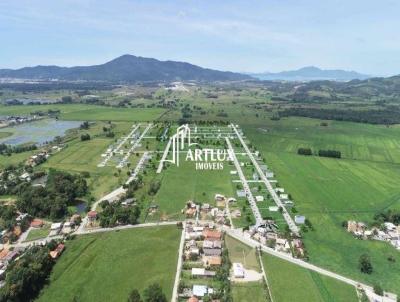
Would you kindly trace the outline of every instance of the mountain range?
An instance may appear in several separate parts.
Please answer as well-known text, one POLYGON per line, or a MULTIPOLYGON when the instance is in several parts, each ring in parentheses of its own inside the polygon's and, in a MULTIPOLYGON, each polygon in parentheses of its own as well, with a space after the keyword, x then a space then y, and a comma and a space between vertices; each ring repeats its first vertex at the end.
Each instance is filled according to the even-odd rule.
POLYGON ((274 73, 267 72, 263 73, 248 73, 252 76, 261 80, 273 80, 296 81, 310 81, 321 80, 344 81, 348 81, 356 79, 363 80, 370 78, 371 76, 359 73, 354 71, 336 70, 324 70, 317 67, 311 66, 307 66, 309 67, 304 67, 297 70, 285 71, 274 73))
POLYGON ((252 79, 251 76, 238 73, 221 71, 204 68, 186 62, 168 61, 160 61, 156 59, 140 57, 132 55, 123 55, 113 60, 103 64, 90 66, 63 67, 55 66, 44 66, 26 67, 19 69, 0 69, 0 78, 47 80, 84 81, 100 81, 122 83, 126 83, 156 81, 204 81, 208 82, 217 81, 238 81, 252 79))

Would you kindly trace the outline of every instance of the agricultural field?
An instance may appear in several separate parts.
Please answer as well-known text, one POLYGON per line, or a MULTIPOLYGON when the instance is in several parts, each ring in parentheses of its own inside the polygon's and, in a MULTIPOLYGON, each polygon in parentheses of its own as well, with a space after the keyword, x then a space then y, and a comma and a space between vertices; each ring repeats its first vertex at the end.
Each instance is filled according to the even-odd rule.
POLYGON ((124 121, 151 121, 160 117, 165 111, 164 109, 154 108, 119 108, 102 106, 79 104, 52 104, 50 105, 35 105, 13 106, 8 106, 0 105, 0 111, 2 115, 22 115, 37 111, 60 110, 60 119, 78 121, 124 121))
POLYGON ((266 254, 262 257, 271 291, 273 301, 279 302, 296 301, 321 302, 354 302, 358 301, 356 290, 354 287, 328 277, 323 276, 275 257, 266 254))
POLYGON ((171 297, 177 262, 177 252, 179 244, 180 232, 175 226, 163 226, 165 227, 142 228, 101 233, 97 234, 80 236, 71 241, 67 241, 65 253, 56 264, 51 274, 49 285, 43 289, 41 294, 37 300, 41 302, 48 301, 56 302, 61 301, 126 301, 131 290, 137 289, 142 293, 145 288, 155 282, 160 284, 168 299, 171 297))
POLYGON ((336 272, 373 285, 378 283, 386 289, 398 293, 400 258, 398 252, 389 243, 357 240, 342 227, 343 221, 352 220, 369 222, 377 212, 388 209, 400 209, 400 193, 398 186, 400 179, 399 152, 397 147, 400 134, 398 127, 385 127, 351 123, 329 122, 327 127, 320 126, 320 121, 301 118, 291 118, 278 121, 270 121, 264 125, 245 125, 244 130, 249 139, 262 153, 267 163, 275 173, 280 185, 290 193, 299 213, 305 214, 315 229, 304 234, 304 241, 311 262, 336 272), (339 150, 344 154, 344 159, 332 159, 313 156, 296 155, 298 147, 310 147, 316 150, 320 148, 339 150), (370 256, 374 269, 372 274, 362 274, 358 267, 358 259, 363 252, 370 256), (395 261, 387 261, 389 256, 395 257, 395 261))

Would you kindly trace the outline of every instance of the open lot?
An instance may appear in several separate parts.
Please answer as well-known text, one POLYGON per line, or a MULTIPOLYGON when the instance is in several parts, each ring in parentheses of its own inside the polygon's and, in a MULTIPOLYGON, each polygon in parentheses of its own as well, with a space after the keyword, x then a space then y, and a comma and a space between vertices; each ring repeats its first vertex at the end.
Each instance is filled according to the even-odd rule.
POLYGON ((161 214, 173 217, 178 217, 181 211, 189 200, 195 200, 199 202, 215 205, 215 194, 219 193, 229 197, 234 196, 232 183, 230 177, 229 172, 232 167, 226 163, 223 170, 196 170, 194 162, 186 162, 181 155, 180 166, 171 165, 161 173, 162 180, 162 184, 160 189, 155 197, 155 202, 159 205, 161 214))
POLYGON ((341 282, 297 266, 275 257, 265 254, 263 257, 263 261, 271 291, 273 297, 273 301, 278 302, 300 301, 317 302, 354 302, 358 301, 355 288, 351 286, 341 282))
POLYGON ((158 227, 128 230, 116 232, 110 232, 81 236, 67 243, 65 252, 55 266, 50 277, 50 285, 43 290, 37 301, 50 301, 55 302, 60 301, 126 301, 131 290, 137 289, 142 293, 145 288, 155 282, 160 284, 168 299, 171 297, 177 262, 177 252, 179 244, 180 232, 175 226, 158 227))

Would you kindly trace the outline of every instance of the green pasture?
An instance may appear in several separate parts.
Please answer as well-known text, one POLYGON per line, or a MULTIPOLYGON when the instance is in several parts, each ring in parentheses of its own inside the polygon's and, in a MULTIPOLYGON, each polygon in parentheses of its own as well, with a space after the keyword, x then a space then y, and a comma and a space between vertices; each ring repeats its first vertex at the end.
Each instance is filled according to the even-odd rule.
POLYGON ((177 257, 180 235, 180 231, 174 226, 166 226, 162 227, 146 228, 116 231, 80 236, 71 241, 67 242, 65 251, 54 267, 50 277, 49 285, 44 288, 37 301, 65 302, 70 301, 117 301, 115 302, 126 301, 129 294, 133 289, 138 289, 142 294, 146 287, 155 282, 161 285, 168 299, 171 298, 177 262, 177 257))
POLYGON ((278 302, 302 301, 313 302, 354 302, 358 301, 356 290, 353 286, 344 283, 298 266, 270 255, 266 254, 263 257, 263 262, 271 292, 273 301, 278 302))

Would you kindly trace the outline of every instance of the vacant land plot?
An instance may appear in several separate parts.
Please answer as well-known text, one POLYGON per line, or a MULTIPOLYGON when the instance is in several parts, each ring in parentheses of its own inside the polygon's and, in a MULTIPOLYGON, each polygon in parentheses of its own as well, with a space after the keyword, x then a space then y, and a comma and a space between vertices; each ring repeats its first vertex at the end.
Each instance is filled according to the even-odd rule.
POLYGON ((267 163, 275 173, 280 185, 290 193, 299 213, 304 214, 312 223, 314 230, 304 234, 304 241, 311 262, 355 279, 372 284, 381 284, 384 288, 398 293, 400 280, 398 273, 400 269, 400 255, 389 243, 357 240, 342 227, 342 223, 347 220, 370 221, 377 212, 391 208, 400 208, 400 167, 398 163, 396 147, 400 138, 397 127, 389 128, 359 124, 354 125, 349 123, 330 122, 327 128, 320 126, 319 120, 298 119, 298 130, 295 130, 295 121, 278 121, 265 127, 269 131, 260 131, 254 126, 246 128, 245 132, 253 143, 262 151, 267 163), (331 148, 345 152, 345 159, 334 159, 296 155, 299 146, 327 149, 331 148), (364 253, 369 254, 375 271, 370 275, 362 274, 358 267, 358 258, 364 253), (381 133, 376 138, 376 154, 382 154, 381 158, 372 155, 374 134, 381 133), (388 261, 389 256, 395 257, 396 262, 388 261), (312 132, 311 127, 319 128, 312 132), (368 148, 363 149, 364 142, 368 148), (397 142, 392 141, 397 137, 397 142))
POLYGON ((273 301, 278 302, 298 301, 319 302, 345 302, 358 301, 355 288, 351 286, 331 278, 323 276, 280 259, 269 255, 263 255, 263 261, 271 291, 273 297, 273 301))
POLYGON ((233 189, 229 173, 230 168, 228 164, 224 164, 224 170, 196 170, 194 162, 186 162, 182 155, 179 167, 172 165, 161 173, 162 185, 155 198, 156 203, 159 205, 161 213, 168 215, 177 216, 184 207, 187 201, 192 200, 213 205, 215 205, 214 197, 216 193, 223 194, 228 197, 233 197, 233 189))
POLYGON ((255 249, 248 246, 233 238, 229 236, 225 236, 225 243, 228 249, 231 262, 237 262, 242 263, 245 268, 253 270, 260 272, 260 266, 258 262, 256 253, 255 249))
POLYGON ((31 241, 47 237, 49 235, 50 231, 50 225, 46 225, 39 229, 31 229, 25 241, 31 241))
POLYGON ((248 301, 257 302, 264 302, 268 301, 265 295, 265 290, 264 292, 263 286, 261 282, 250 282, 246 283, 236 283, 231 286, 232 297, 234 302, 248 301))
POLYGON ((129 293, 132 289, 137 289, 142 293, 145 288, 155 282, 160 284, 168 299, 171 297, 177 262, 177 252, 179 244, 180 232, 175 226, 136 229, 81 236, 67 243, 66 250, 56 264, 50 277, 50 285, 44 289, 37 301, 50 301, 55 302, 60 301, 126 301, 129 293))

